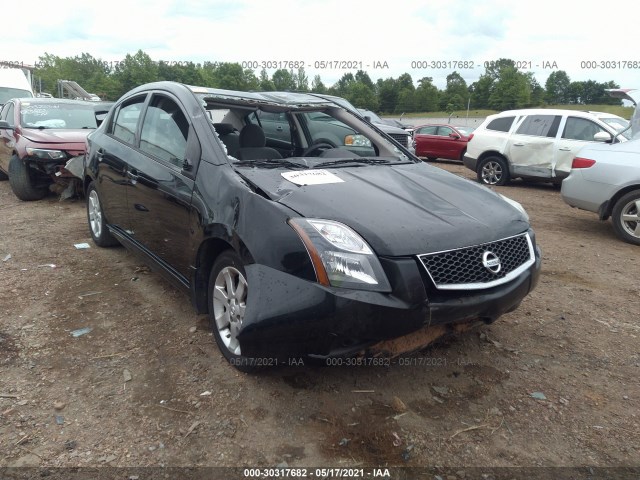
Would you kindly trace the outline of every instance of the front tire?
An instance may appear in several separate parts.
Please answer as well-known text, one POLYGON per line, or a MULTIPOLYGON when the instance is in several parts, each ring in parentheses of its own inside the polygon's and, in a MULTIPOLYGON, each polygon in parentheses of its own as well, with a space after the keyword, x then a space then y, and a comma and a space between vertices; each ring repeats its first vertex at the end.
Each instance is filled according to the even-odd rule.
POLYGON ((9 182, 12 190, 18 199, 25 201, 31 201, 43 199, 47 193, 47 187, 35 186, 35 172, 24 162, 15 155, 10 158, 9 167, 9 182))
POLYGON ((489 156, 481 161, 477 170, 477 181, 485 185, 504 186, 511 180, 507 163, 504 158, 496 156, 489 156))
POLYGON ((617 236, 624 241, 636 245, 640 245, 640 190, 634 190, 622 196, 615 204, 612 211, 612 219, 614 230, 617 236))
POLYGON ((101 247, 107 247, 114 246, 119 244, 118 240, 109 232, 99 196, 95 186, 94 182, 91 182, 87 190, 87 216, 90 232, 94 243, 101 247))
POLYGON ((220 254, 212 266, 209 279, 209 292, 208 296, 210 325, 217 345, 227 361, 237 369, 244 372, 250 372, 257 369, 254 359, 242 355, 238 335, 241 330, 245 314, 248 291, 248 285, 243 263, 239 256, 232 250, 227 250, 220 254))
POLYGON ((8 180, 8 176, 4 172, 0 171, 0 181, 4 181, 8 180))

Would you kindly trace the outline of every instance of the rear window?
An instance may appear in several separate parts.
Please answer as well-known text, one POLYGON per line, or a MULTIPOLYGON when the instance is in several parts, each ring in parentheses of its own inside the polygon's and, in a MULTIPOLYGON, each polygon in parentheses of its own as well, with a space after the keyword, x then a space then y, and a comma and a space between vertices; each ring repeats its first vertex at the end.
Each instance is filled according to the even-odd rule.
POLYGON ((486 127, 486 129, 491 130, 505 132, 509 131, 514 120, 516 116, 509 116, 507 117, 503 117, 497 118, 491 121, 486 127))

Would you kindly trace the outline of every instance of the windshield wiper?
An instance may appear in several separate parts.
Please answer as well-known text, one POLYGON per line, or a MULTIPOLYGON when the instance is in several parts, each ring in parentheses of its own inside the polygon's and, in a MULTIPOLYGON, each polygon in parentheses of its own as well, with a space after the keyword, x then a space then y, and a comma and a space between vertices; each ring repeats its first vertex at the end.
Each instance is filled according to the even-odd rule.
POLYGON ((256 166, 268 168, 279 168, 283 167, 299 169, 304 169, 308 168, 308 166, 297 163, 292 162, 288 160, 282 159, 259 159, 257 160, 243 160, 235 162, 234 163, 235 166, 256 166))
POLYGON ((353 158, 349 159, 343 159, 324 162, 315 165, 314 168, 327 167, 331 166, 335 166, 352 163, 358 166, 364 166, 359 164, 374 165, 396 164, 400 162, 393 162, 387 159, 361 158, 353 158))

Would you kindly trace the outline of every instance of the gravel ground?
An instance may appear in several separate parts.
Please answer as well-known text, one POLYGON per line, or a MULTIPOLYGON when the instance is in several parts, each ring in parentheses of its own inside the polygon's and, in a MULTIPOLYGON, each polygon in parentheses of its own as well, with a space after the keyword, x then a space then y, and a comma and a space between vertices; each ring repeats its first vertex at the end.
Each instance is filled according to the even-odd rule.
MULTIPOLYGON (((0 182, 0 467, 239 467, 450 467, 448 478, 470 478, 465 469, 480 467, 638 466, 640 462, 640 346, 640 288, 638 282, 640 249, 617 240, 610 224, 564 205, 557 187, 519 183, 495 189, 522 203, 528 211, 544 256, 541 282, 520 308, 486 327, 443 340, 422 351, 396 359, 389 366, 288 366, 250 375, 237 372, 228 365, 213 343, 206 317, 194 314, 188 299, 122 248, 100 249, 91 243, 83 201, 59 201, 55 196, 29 203, 17 200, 6 182, 0 182), (84 241, 90 249, 73 248, 84 241)), ((433 162, 437 166, 471 179, 474 175, 456 162, 433 162)))

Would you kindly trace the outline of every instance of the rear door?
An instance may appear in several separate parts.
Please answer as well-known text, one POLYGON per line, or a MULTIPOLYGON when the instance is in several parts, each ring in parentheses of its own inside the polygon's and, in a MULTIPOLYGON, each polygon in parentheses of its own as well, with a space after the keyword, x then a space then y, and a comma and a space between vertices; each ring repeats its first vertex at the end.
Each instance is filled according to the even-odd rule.
POLYGON ((515 132, 510 136, 506 150, 511 166, 511 171, 513 176, 549 178, 552 176, 552 170, 554 159, 556 138, 562 117, 562 115, 532 114, 523 117, 517 126, 515 132))
POLYGON ((416 154, 417 156, 432 157, 439 157, 436 153, 436 144, 438 141, 437 133, 438 127, 436 124, 419 128, 414 131, 414 137, 416 154))
POLYGON ((104 134, 99 128, 92 136, 90 153, 91 157, 90 162, 97 164, 97 188, 106 219, 109 224, 118 228, 123 232, 128 232, 131 226, 131 221, 127 207, 127 197, 130 181, 127 177, 128 167, 128 160, 136 154, 136 146, 138 135, 138 126, 142 111, 147 98, 147 94, 141 94, 122 103, 114 113, 113 117, 104 134))

